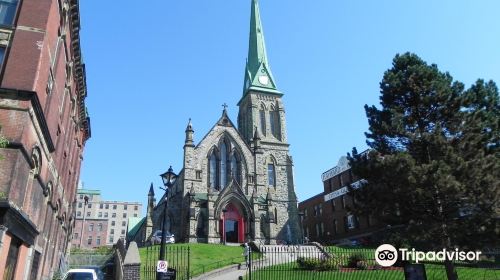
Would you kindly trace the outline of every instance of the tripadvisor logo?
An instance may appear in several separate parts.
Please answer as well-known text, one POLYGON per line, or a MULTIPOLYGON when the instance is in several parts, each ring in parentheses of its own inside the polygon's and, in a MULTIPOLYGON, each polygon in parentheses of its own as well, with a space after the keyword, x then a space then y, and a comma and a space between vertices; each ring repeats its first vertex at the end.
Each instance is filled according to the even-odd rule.
MULTIPOLYGON (((444 261, 447 259, 453 261, 478 261, 481 253, 480 251, 471 251, 467 252, 457 249, 450 251, 444 249, 440 251, 428 251, 430 252, 416 251, 414 248, 410 250, 405 248, 399 248, 399 256, 402 261, 415 261, 415 263, 419 263, 421 261, 444 261)), ((375 259, 378 264, 384 267, 388 267, 394 265, 398 259, 398 250, 393 246, 389 244, 383 244, 378 247, 375 252, 375 259)))
POLYGON ((393 265, 396 263, 397 259, 397 251, 395 247, 389 244, 383 244, 378 247, 375 252, 375 259, 378 264, 384 267, 388 267, 393 265))

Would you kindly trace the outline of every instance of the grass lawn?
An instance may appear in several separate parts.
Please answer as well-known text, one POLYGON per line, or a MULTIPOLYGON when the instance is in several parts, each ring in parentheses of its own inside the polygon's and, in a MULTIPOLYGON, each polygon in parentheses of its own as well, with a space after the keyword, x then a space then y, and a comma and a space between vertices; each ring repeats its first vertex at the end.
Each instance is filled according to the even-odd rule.
MULTIPOLYGON (((402 270, 362 270, 344 271, 340 270, 328 271, 306 271, 298 269, 296 263, 288 263, 265 268, 252 272, 252 280, 271 279, 299 280, 306 279, 325 280, 329 279, 350 280, 380 279, 383 280, 405 280, 404 273, 402 270)), ((457 272, 460 280, 495 280, 500 279, 500 271, 496 270, 479 268, 460 267, 456 267, 457 272)), ((446 279, 446 274, 444 266, 438 265, 427 264, 426 267, 427 280, 441 280, 446 279)), ((249 279, 248 276, 244 278, 249 279)))
MULTIPOLYGON (((166 257, 170 267, 187 267, 187 248, 189 248, 190 256, 190 277, 202 274, 209 271, 233 264, 242 263, 244 262, 243 251, 243 247, 239 246, 227 246, 215 244, 168 244, 167 249, 166 257)), ((156 263, 158 259, 159 251, 159 245, 147 248, 139 248, 141 260, 141 273, 144 277, 143 279, 154 279, 149 276, 149 270, 152 270, 152 266, 156 267, 156 263), (147 274, 145 270, 148 270, 147 274)), ((258 258, 258 254, 254 254, 254 258, 258 258)))
MULTIPOLYGON (((269 279, 281 279, 292 280, 307 279, 324 280, 328 279, 351 280, 380 279, 385 280, 405 280, 403 269, 374 269, 364 270, 350 269, 342 268, 347 266, 350 256, 354 254, 364 256, 366 262, 371 269, 376 265, 374 258, 374 248, 342 247, 330 246, 325 248, 328 252, 332 253, 336 261, 335 263, 341 267, 340 270, 324 271, 309 271, 300 269, 295 261, 294 262, 256 269, 252 274, 252 280, 269 279)), ((500 280, 500 270, 455 266, 458 276, 460 280, 500 280)), ((425 264, 426 272, 428 280, 442 280, 447 278, 444 265, 434 264, 425 264)))

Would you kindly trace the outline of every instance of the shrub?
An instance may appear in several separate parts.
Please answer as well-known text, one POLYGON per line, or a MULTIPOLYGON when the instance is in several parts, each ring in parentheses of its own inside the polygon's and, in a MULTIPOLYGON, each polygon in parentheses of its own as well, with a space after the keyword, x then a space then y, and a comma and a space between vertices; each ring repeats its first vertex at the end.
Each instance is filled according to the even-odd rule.
POLYGON ((366 261, 359 261, 356 263, 356 267, 361 270, 366 270, 368 267, 368 265, 366 261))
POLYGON ((357 253, 353 253, 355 254, 350 255, 348 261, 348 265, 346 265, 350 268, 358 268, 357 263, 361 261, 366 263, 366 258, 363 254, 357 253))
POLYGON ((317 258, 309 258, 299 257, 297 260, 298 265, 301 269, 306 270, 315 270, 319 271, 332 270, 336 270, 338 267, 334 259, 330 258, 322 260, 317 258))

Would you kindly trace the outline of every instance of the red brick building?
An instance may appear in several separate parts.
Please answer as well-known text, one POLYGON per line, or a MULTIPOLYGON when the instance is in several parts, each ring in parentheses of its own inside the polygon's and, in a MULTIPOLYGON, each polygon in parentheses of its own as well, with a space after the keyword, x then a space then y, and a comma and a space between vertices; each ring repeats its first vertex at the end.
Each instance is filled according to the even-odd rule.
POLYGON ((90 218, 85 220, 81 219, 76 219, 73 234, 73 238, 71 242, 73 247, 77 248, 90 249, 99 247, 106 246, 107 239, 108 225, 108 219, 102 219, 90 218), (83 224, 83 230, 81 229, 83 224))
POLYGON ((349 195, 349 185, 355 188, 360 185, 361 179, 357 178, 353 174, 349 165, 346 157, 341 157, 338 164, 334 167, 322 174, 322 179, 324 188, 323 192, 299 203, 299 211, 303 213, 302 224, 304 235, 311 241, 316 241, 330 244, 349 243, 355 241, 362 243, 369 240, 372 233, 384 228, 371 217, 358 217, 348 210, 356 207, 354 198, 349 195))
POLYGON ((85 142, 90 136, 90 123, 85 106, 86 89, 85 68, 81 56, 79 32, 80 24, 78 0, 1 0, 0 8, 0 134, 10 142, 6 148, 0 148, 0 154, 3 158, 0 162, 0 278, 5 279, 48 279, 64 265, 71 238, 73 234, 75 197, 85 142))

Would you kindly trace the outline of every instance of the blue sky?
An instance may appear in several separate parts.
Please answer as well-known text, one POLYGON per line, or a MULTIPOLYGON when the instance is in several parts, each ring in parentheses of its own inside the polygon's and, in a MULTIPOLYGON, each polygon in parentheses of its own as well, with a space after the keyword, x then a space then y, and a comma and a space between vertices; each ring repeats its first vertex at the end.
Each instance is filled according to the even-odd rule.
MULTIPOLYGON (((88 92, 87 103, 91 117, 92 138, 87 142, 81 176, 85 188, 101 189, 104 199, 146 202, 146 197, 151 181, 159 194, 160 176, 171 164, 177 173, 182 167, 184 132, 188 119, 192 118, 196 141, 200 140, 220 117, 223 103, 227 103, 230 117, 236 123, 238 109, 236 105, 242 94, 244 68, 248 47, 250 0, 152 1, 87 1, 80 1, 83 57, 86 64, 88 92)), ((321 173, 336 165, 339 158, 356 146, 360 151, 366 148, 364 133, 368 127, 363 105, 378 104, 380 79, 396 53, 413 52, 429 63, 434 63, 468 86, 478 78, 500 82, 500 1, 434 0, 402 1, 398 0, 362 1, 317 0, 313 1, 259 0, 269 62, 278 87, 284 94, 290 148, 295 164, 296 191, 301 201, 322 191, 321 173)))

